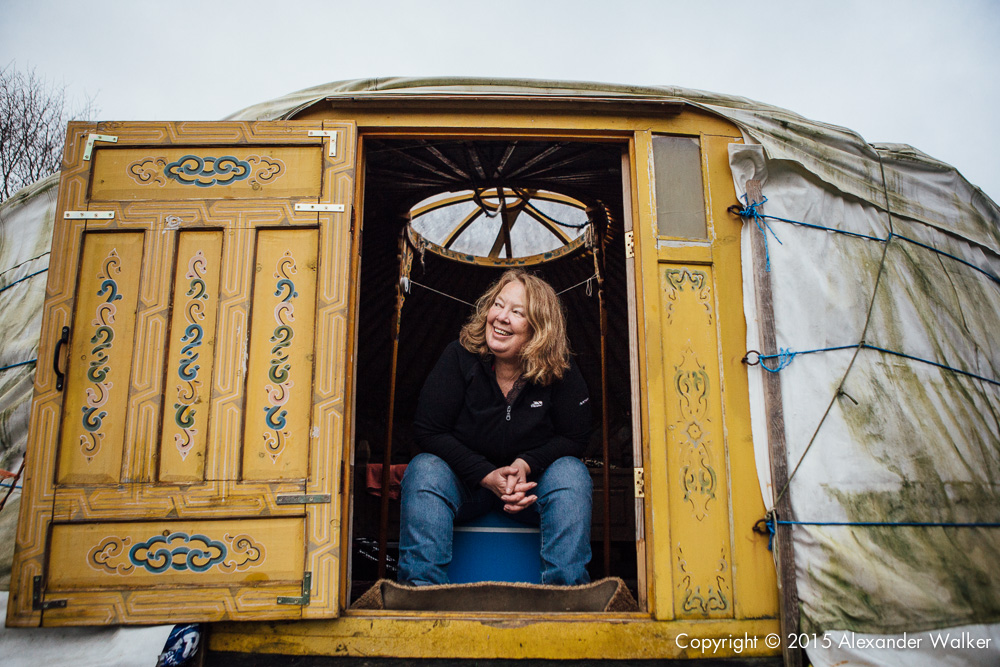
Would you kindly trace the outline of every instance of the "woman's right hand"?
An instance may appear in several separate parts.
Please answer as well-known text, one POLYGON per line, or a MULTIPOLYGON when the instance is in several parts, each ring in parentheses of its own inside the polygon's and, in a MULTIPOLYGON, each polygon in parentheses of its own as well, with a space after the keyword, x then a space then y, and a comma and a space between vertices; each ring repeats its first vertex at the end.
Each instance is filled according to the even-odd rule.
POLYGON ((481 480, 480 485, 492 492, 504 502, 504 511, 511 513, 519 512, 537 501, 537 497, 526 493, 537 486, 536 482, 521 481, 525 478, 524 471, 513 465, 495 469, 481 480))

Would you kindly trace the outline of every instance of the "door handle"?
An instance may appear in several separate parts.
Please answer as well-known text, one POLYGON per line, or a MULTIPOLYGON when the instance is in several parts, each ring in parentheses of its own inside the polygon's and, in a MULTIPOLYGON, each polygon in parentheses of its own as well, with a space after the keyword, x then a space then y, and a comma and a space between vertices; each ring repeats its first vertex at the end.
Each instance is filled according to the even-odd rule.
POLYGON ((53 363, 53 368, 56 374, 56 391, 62 391, 64 384, 65 374, 59 369, 60 352, 64 344, 68 342, 69 339, 70 327, 64 326, 62 329, 62 334, 56 346, 53 363))

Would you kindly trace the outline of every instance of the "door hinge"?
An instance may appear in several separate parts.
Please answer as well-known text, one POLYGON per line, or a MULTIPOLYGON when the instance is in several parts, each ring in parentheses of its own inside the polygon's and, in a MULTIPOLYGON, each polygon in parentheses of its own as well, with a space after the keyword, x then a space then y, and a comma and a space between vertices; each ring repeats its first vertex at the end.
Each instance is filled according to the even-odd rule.
POLYGON ((43 601, 42 576, 35 576, 33 579, 33 591, 32 606, 33 610, 44 610, 58 608, 65 608, 67 605, 67 600, 63 599, 43 601))
POLYGON ((115 211, 101 211, 80 210, 76 211, 64 211, 64 219, 114 219, 115 215, 115 211))
POLYGON ((337 156, 338 130, 310 130, 307 136, 316 137, 329 137, 329 144, 328 157, 332 158, 337 156))
POLYGON ((311 504, 322 504, 331 502, 331 494, 302 494, 300 495, 280 495, 276 497, 276 505, 282 505, 311 504))
POLYGON ((644 468, 634 468, 634 476, 635 498, 644 498, 644 468))
POLYGON ((86 142, 82 159, 85 161, 90 161, 95 142, 100 141, 102 142, 117 143, 119 137, 112 135, 90 134, 86 142))
POLYGON ((627 231, 624 236, 625 252, 625 258, 634 258, 634 231, 627 231))
POLYGON ((345 212, 345 205, 341 204, 309 203, 296 203, 294 209, 295 211, 318 212, 345 212))
POLYGON ((302 586, 302 597, 286 597, 282 596, 277 598, 277 604, 282 605, 291 605, 308 606, 310 602, 311 576, 311 572, 304 572, 302 586))

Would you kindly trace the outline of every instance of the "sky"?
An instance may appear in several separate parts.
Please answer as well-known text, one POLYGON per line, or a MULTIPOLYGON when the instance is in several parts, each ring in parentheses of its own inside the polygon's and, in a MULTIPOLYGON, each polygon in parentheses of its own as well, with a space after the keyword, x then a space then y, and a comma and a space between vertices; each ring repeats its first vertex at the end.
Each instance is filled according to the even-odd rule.
POLYGON ((812 119, 850 128, 872 143, 906 143, 954 166, 995 200, 1000 202, 1000 132, 991 129, 1000 101, 1000 0, 688 0, 431 0, 275 1, 0 0, 0 66, 30 67, 78 103, 92 98, 100 120, 217 120, 250 105, 330 81, 389 76, 476 76, 678 86, 742 96, 785 108, 812 119))

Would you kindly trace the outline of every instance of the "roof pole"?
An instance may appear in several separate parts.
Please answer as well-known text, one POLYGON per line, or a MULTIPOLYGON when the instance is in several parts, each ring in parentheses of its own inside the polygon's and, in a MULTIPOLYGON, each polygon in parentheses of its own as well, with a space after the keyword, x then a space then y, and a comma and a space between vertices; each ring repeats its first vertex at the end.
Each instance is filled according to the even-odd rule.
POLYGON ((610 464, 607 363, 607 314, 602 267, 603 262, 602 247, 602 237, 596 233, 596 228, 592 221, 590 229, 593 244, 591 248, 597 285, 599 312, 602 414, 601 418, 602 456, 603 522, 603 569, 605 578, 612 576, 610 565, 611 559, 610 547, 611 539, 610 486, 610 464))
POLYGON ((401 314, 406 294, 404 284, 408 281, 412 263, 412 252, 406 240, 405 232, 400 236, 399 269, 399 278, 396 285, 396 306, 391 325, 392 347, 386 433, 381 474, 381 500, 378 551, 378 578, 383 579, 386 574, 387 552, 387 542, 390 502, 389 491, 391 475, 392 451, 394 420, 394 409, 397 373, 397 368, 401 314))
MULTIPOLYGON (((792 525, 777 525, 773 551, 778 576, 781 637, 786 638, 799 635, 800 615, 795 568, 794 548, 792 540, 792 525)), ((767 433, 772 482, 772 489, 784 489, 788 481, 787 454, 779 373, 763 373, 764 407, 767 418, 767 433)), ((751 241, 757 317, 761 349, 766 354, 777 354, 772 286, 767 261, 764 234, 751 233, 751 241)), ((748 207, 756 204, 759 211, 764 203, 760 181, 750 178, 745 185, 748 207)), ((781 641, 785 667, 801 667, 803 663, 803 650, 790 648, 790 641, 781 641)), ((777 499, 773 511, 781 520, 794 520, 788 493, 782 493, 777 499)))

